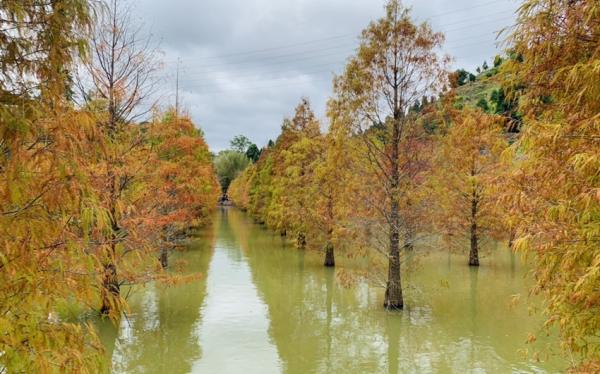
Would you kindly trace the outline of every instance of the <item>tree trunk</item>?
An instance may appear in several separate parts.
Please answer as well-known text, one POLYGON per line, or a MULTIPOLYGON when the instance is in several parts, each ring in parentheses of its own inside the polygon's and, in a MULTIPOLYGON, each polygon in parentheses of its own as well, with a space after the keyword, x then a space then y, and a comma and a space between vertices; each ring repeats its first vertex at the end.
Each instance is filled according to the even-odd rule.
POLYGON ((162 268, 165 269, 168 267, 168 250, 166 247, 162 247, 160 251, 160 256, 159 258, 162 268))
POLYGON ((334 248, 332 240, 333 234, 333 224, 335 217, 334 210, 334 206, 333 193, 330 189, 327 198, 327 219, 326 223, 327 229, 327 241, 325 249, 325 256, 324 267, 335 267, 334 248))
POLYGON ((470 245, 469 266, 479 266, 478 245, 477 219, 478 200, 475 192, 474 191, 472 201, 471 219, 470 238, 470 245))
POLYGON ((117 306, 116 302, 120 296, 120 287, 118 277, 117 266, 115 262, 117 246, 120 228, 117 219, 116 207, 118 184, 117 178, 111 169, 108 174, 110 182, 110 218, 111 224, 110 245, 107 249, 105 264, 103 265, 104 275, 101 291, 101 297, 102 301, 101 314, 105 315, 109 315, 113 309, 117 306))
POLYGON ((414 231, 413 227, 409 224, 407 224, 406 227, 404 245, 404 249, 408 251, 412 251, 414 248, 414 231))
POLYGON ((115 265, 111 262, 104 265, 104 277, 102 287, 102 306, 100 311, 102 315, 108 315, 114 308, 116 302, 120 295, 120 286, 118 280, 117 273, 117 269, 115 265))
POLYGON ((403 309, 403 299, 401 283, 400 264, 399 241, 399 231, 398 226, 399 222, 398 203, 397 201, 392 201, 392 206, 390 242, 389 261, 388 278, 387 287, 385 295, 384 307, 389 310, 403 309))
POLYGON ((390 199, 391 206, 390 217, 390 237, 389 260, 388 276, 387 287, 385 295, 384 307, 389 310, 394 310, 403 309, 403 299, 401 282, 400 265, 399 236, 400 232, 399 197, 399 187, 400 183, 399 164, 400 127, 400 114, 395 112, 395 120, 394 122, 391 161, 390 190, 391 190, 390 199))
POLYGON ((325 248, 325 257, 324 266, 327 267, 335 267, 334 248, 333 244, 329 241, 328 241, 325 248))
POLYGON ((509 236, 509 240, 508 245, 509 249, 513 250, 515 238, 516 236, 516 230, 511 228, 509 236))
POLYGON ((299 249, 305 249, 306 245, 306 238, 304 233, 303 232, 299 232, 297 238, 297 245, 299 249))
MULTIPOLYGON (((404 250, 408 251, 412 251, 414 248, 414 243, 415 229, 414 220, 411 216, 410 218, 405 217, 404 222, 404 230, 405 228, 404 237, 404 250)), ((407 209, 412 209, 412 204, 410 199, 407 199, 406 204, 407 209)))
POLYGON ((169 261, 168 259, 169 255, 169 250, 168 246, 170 246, 174 235, 174 229, 172 225, 168 225, 163 228, 163 232, 162 239, 164 241, 163 245, 160 250, 159 260, 163 269, 167 269, 169 261))

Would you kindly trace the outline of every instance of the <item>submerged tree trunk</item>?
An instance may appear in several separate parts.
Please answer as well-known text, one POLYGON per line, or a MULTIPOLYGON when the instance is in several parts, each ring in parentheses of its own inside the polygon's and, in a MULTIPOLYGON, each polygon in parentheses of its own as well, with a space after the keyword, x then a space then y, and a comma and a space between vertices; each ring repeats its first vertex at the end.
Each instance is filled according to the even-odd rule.
POLYGON ((334 248, 334 247, 331 241, 328 241, 325 248, 325 257, 324 266, 327 267, 335 267, 334 248))
POLYGON ((120 296, 120 287, 117 268, 115 261, 118 226, 113 219, 112 231, 113 229, 112 235, 111 233, 112 240, 106 262, 103 266, 104 273, 101 290, 102 307, 100 311, 102 315, 109 315, 117 306, 117 302, 120 296))
POLYGON ((401 283, 400 264, 399 239, 399 221, 398 202, 393 200, 392 206, 390 242, 389 263, 387 287, 385 295, 384 307, 390 310, 403 309, 403 299, 401 283))
POLYGON ((306 237, 304 233, 303 232, 299 232, 297 238, 297 247, 300 249, 305 249, 306 245, 306 237))
POLYGON ((164 243, 160 250, 159 260, 161 265, 162 269, 167 269, 169 262, 168 256, 169 258, 169 250, 168 246, 171 245, 171 242, 175 235, 171 235, 174 230, 171 225, 169 225, 163 228, 163 237, 164 243))
POLYGON ((109 315, 111 311, 115 308, 116 302, 120 296, 120 286, 118 280, 117 273, 117 269, 115 265, 111 262, 104 265, 104 276, 102 286, 102 306, 100 311, 102 315, 109 315))
POLYGON ((478 207, 478 200, 477 193, 473 192, 472 202, 471 207, 471 216, 470 239, 470 245, 469 266, 479 266, 478 243, 477 213, 478 207))
POLYGON ((327 218, 326 224, 327 228, 327 242, 325 248, 325 256, 324 267, 335 267, 334 246, 332 241, 333 233, 333 223, 335 218, 334 209, 334 205, 333 194, 331 190, 327 196, 327 212, 326 210, 327 218))
POLYGON ((164 246, 163 246, 160 251, 160 256, 159 258, 162 268, 165 269, 168 267, 168 249, 164 246))
POLYGON ((387 287, 385 295, 384 307, 389 310, 394 310, 403 309, 403 299, 401 282, 400 265, 399 237, 400 231, 399 196, 399 188, 400 182, 399 167, 400 121, 399 113, 395 113, 392 143, 391 165, 390 188, 391 192, 390 197, 391 208, 390 213, 390 237, 389 260, 388 276, 387 287))
POLYGON ((513 228, 512 227, 510 231, 508 245, 509 249, 513 250, 515 238, 516 236, 516 230, 513 228))
POLYGON ((102 306, 100 311, 102 315, 109 315, 114 308, 118 307, 117 302, 120 296, 120 287, 116 262, 117 246, 119 239, 120 226, 118 222, 116 204, 119 185, 116 176, 111 169, 108 174, 110 182, 110 220, 111 224, 110 245, 107 249, 106 258, 103 267, 104 274, 102 283, 101 292, 102 306))

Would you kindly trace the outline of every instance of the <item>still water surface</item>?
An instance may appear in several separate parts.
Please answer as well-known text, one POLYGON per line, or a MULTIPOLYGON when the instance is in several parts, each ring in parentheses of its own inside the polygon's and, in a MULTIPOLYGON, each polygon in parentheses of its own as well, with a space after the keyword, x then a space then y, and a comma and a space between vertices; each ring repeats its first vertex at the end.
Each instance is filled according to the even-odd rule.
POLYGON ((557 373, 565 365, 560 362, 534 362, 525 358, 521 350, 535 348, 525 344, 528 334, 540 332, 540 316, 531 316, 525 302, 511 307, 511 296, 517 294, 527 295, 526 268, 509 251, 499 248, 483 259, 481 269, 470 269, 465 265, 466 257, 443 253, 431 254, 419 260, 419 266, 407 275, 412 286, 407 293, 408 309, 400 313, 386 313, 382 308, 382 290, 362 283, 350 288, 342 287, 336 279, 335 270, 322 268, 322 254, 295 250, 277 235, 252 222, 245 214, 233 209, 223 209, 216 215, 214 225, 195 240, 188 250, 178 256, 185 260, 187 269, 204 274, 202 280, 169 288, 150 286, 134 290, 131 297, 132 313, 116 327, 107 322, 99 323, 100 332, 115 373, 427 373, 557 373))

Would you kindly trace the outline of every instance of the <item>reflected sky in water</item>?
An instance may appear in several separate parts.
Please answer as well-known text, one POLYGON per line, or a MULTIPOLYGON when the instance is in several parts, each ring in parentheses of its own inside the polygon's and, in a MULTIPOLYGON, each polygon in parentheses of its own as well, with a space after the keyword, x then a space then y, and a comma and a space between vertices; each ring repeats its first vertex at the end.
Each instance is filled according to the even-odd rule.
MULTIPOLYGON (((173 260, 185 259, 188 271, 203 273, 203 280, 168 288, 151 285, 134 290, 131 300, 132 313, 116 327, 107 322, 98 322, 101 337, 106 346, 115 373, 427 373, 552 373, 561 371, 566 365, 556 358, 543 362, 535 362, 526 358, 523 352, 541 348, 552 339, 542 337, 534 348, 525 344, 528 334, 541 332, 541 316, 531 316, 525 302, 510 308, 511 295, 527 294, 526 267, 506 249, 499 247, 484 258, 480 269, 470 269, 465 263, 467 257, 445 253, 435 253, 419 257, 417 263, 405 276, 408 309, 400 313, 387 313, 382 308, 383 290, 362 283, 350 288, 343 287, 337 282, 335 270, 322 268, 322 253, 297 251, 280 237, 255 224, 244 213, 226 208, 216 215, 214 225, 193 242, 187 250, 173 256, 173 260)), ((336 257, 341 266, 346 260, 341 252, 336 257)))

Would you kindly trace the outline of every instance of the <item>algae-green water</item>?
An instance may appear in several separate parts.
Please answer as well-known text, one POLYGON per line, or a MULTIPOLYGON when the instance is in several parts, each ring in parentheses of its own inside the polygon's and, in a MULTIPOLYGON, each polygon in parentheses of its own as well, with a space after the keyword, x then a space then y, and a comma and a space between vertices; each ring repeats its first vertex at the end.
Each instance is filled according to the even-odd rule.
MULTIPOLYGON (((527 266, 503 247, 497 248, 485 256, 479 269, 468 268, 465 255, 436 251, 418 259, 419 265, 405 274, 406 310, 394 313, 382 310, 383 289, 365 281, 349 287, 338 280, 335 269, 324 268, 322 253, 296 250, 278 235, 253 222, 243 212, 226 207, 216 214, 212 225, 191 242, 188 248, 172 257, 173 267, 182 259, 188 271, 202 273, 202 279, 168 288, 156 285, 134 288, 130 296, 131 312, 116 326, 108 322, 97 322, 113 373, 300 373, 552 373, 561 371, 566 365, 557 358, 543 361, 534 360, 532 352, 544 348, 543 341, 534 346, 527 344, 529 334, 543 335, 541 315, 531 313, 532 301, 512 302, 514 294, 526 299, 529 283, 526 278, 527 266)), ((344 263, 343 254, 338 254, 338 263, 344 263)), ((551 344, 553 338, 544 338, 551 344)))

